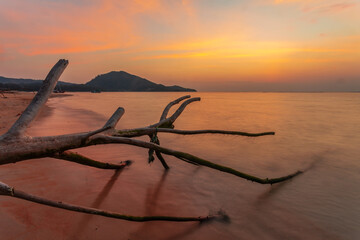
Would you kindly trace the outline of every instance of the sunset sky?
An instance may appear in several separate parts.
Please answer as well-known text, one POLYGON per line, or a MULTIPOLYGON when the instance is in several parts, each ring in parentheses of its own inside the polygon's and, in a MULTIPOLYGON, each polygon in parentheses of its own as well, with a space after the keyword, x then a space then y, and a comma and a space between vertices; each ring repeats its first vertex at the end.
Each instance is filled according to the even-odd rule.
POLYGON ((111 71, 123 70, 158 83, 195 88, 200 91, 267 91, 310 90, 339 91, 360 90, 360 0, 131 0, 0 0, 0 76, 43 79, 54 63, 61 58, 67 58, 70 63, 61 80, 69 82, 85 83, 97 75, 111 71))

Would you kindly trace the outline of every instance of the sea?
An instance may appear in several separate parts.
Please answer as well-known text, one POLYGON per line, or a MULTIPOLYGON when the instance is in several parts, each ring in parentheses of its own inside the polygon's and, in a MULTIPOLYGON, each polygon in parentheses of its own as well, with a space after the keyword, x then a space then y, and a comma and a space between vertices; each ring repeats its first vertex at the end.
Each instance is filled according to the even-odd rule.
MULTIPOLYGON (((148 150, 128 145, 101 145, 73 150, 98 161, 115 163, 132 159, 133 164, 120 171, 98 169, 51 158, 37 159, 1 166, 0 170, 1 180, 17 189, 54 200, 137 216, 165 215, 174 216, 204 216, 222 211, 229 215, 229 221, 191 222, 131 222, 67 211, 7 197, 0 197, 0 239, 158 239, 162 240, 189 239, 223 240, 232 239, 340 239, 347 240, 360 239, 360 93, 250 93, 194 92, 191 97, 201 97, 201 101, 190 104, 174 124, 176 129, 189 130, 212 129, 234 130, 253 133, 275 131, 274 136, 251 137, 214 134, 190 135, 158 134, 161 146, 189 153, 261 178, 271 178, 284 176, 300 170, 304 173, 288 181, 272 185, 263 185, 205 167, 193 165, 170 156, 164 155, 170 169, 166 172, 158 159, 148 164, 148 150)), ((51 98, 39 118, 34 121, 28 131, 31 136, 55 135, 91 131, 101 127, 118 107, 125 107, 125 113, 117 125, 117 129, 127 129, 146 126, 158 122, 164 107, 171 101, 188 93, 175 93, 121 92, 117 93, 72 93, 72 96, 51 98)), ((170 113, 174 112, 179 105, 175 105, 170 113)), ((138 139, 149 141, 147 136, 138 139)))

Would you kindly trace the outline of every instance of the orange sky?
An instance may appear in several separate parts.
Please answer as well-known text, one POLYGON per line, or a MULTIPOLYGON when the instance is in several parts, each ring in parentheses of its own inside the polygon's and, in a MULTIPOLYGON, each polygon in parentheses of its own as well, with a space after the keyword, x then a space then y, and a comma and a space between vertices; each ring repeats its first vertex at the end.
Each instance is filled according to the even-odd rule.
POLYGON ((43 79, 53 64, 60 58, 69 59, 70 63, 61 80, 70 82, 85 83, 97 75, 115 70, 123 70, 169 86, 175 84, 204 91, 231 91, 254 90, 266 91, 299 90, 360 90, 360 0, 183 0, 103 0, 80 0, 76 1, 64 0, 0 0, 0 76, 43 79))

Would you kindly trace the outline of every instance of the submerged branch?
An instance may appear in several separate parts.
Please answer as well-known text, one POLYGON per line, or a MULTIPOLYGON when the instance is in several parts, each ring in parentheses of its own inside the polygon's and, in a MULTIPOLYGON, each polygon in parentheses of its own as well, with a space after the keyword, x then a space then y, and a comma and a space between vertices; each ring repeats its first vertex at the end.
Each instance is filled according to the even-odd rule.
POLYGON ((170 133, 177 134, 187 135, 204 134, 218 134, 233 135, 237 135, 251 137, 258 137, 268 135, 275 135, 275 132, 250 133, 237 131, 215 130, 182 130, 167 128, 139 128, 135 129, 121 130, 116 130, 113 135, 114 136, 127 137, 135 137, 152 134, 158 132, 170 133))
POLYGON ((155 153, 157 157, 158 158, 165 169, 166 170, 168 170, 170 168, 163 157, 161 153, 161 152, 156 150, 155 153))
POLYGON ((150 143, 135 139, 120 137, 104 136, 100 136, 95 136, 88 142, 88 146, 92 145, 103 144, 115 143, 132 145, 144 148, 156 150, 160 152, 165 154, 170 155, 177 157, 182 160, 185 159, 191 162, 214 169, 234 175, 244 179, 262 184, 272 184, 284 181, 292 178, 302 173, 300 170, 292 174, 285 176, 277 178, 261 178, 244 173, 228 167, 217 164, 211 162, 185 152, 178 151, 162 147, 156 144, 150 143))
POLYGON ((162 128, 158 128, 157 131, 160 132, 170 133, 186 135, 205 134, 218 134, 233 135, 237 135, 251 137, 256 137, 268 135, 275 135, 275 132, 267 132, 255 133, 251 133, 236 131, 216 130, 182 130, 174 129, 162 128))
MULTIPOLYGON (((168 170, 169 168, 169 167, 162 155, 158 150, 149 149, 149 163, 153 161, 154 159, 153 155, 154 151, 158 159, 159 159, 165 170, 168 170)), ((157 136, 157 135, 156 131, 155 133, 149 135, 150 139, 150 143, 151 142, 155 144, 160 145, 160 142, 157 136)))
POLYGON ((216 215, 211 215, 203 217, 185 217, 163 216, 136 216, 126 215, 118 213, 87 207, 76 205, 71 204, 59 201, 55 201, 33 195, 27 193, 22 191, 17 190, 1 182, 0 183, 0 194, 17 198, 33 202, 40 204, 58 208, 67 210, 72 211, 85 213, 94 215, 98 215, 106 217, 125 220, 130 221, 140 222, 153 221, 166 221, 183 222, 196 221, 201 222, 210 220, 215 219, 225 219, 229 218, 225 215, 220 213, 216 215))

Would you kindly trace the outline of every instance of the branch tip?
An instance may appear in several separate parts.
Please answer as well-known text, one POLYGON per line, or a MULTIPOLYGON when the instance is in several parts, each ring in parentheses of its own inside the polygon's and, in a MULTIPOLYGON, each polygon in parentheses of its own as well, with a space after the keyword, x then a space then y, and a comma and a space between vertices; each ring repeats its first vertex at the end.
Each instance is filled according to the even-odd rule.
POLYGON ((191 97, 190 95, 186 95, 186 96, 181 97, 171 102, 167 105, 163 111, 163 112, 160 118, 160 121, 166 119, 167 115, 169 111, 173 105, 177 104, 183 100, 191 97))
POLYGON ((121 107, 119 107, 113 114, 105 124, 104 127, 110 127, 110 129, 114 129, 116 125, 125 112, 125 109, 121 107))

